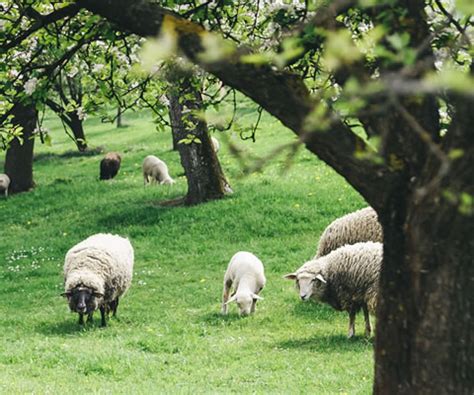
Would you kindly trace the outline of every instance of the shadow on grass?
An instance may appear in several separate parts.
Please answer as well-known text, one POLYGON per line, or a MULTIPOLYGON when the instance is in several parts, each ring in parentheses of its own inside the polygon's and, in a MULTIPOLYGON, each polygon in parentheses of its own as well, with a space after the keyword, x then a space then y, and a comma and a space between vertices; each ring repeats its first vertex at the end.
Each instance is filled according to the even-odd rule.
POLYGON ((368 348, 373 346, 374 338, 367 338, 364 336, 355 336, 349 340, 346 336, 342 335, 318 336, 313 336, 308 338, 292 339, 283 341, 276 344, 277 347, 284 349, 299 349, 320 352, 365 352, 368 348))
POLYGON ((67 319, 63 321, 59 322, 44 322, 40 324, 36 327, 37 332, 49 336, 67 336, 89 332, 105 329, 100 326, 100 321, 95 321, 91 324, 79 325, 77 321, 77 317, 75 315, 74 319, 67 319))
POLYGON ((97 220, 98 225, 110 227, 118 227, 130 225, 153 226, 162 221, 162 217, 168 213, 172 208, 156 205, 152 205, 150 201, 143 205, 123 205, 124 209, 111 215, 107 215, 102 217, 97 220))
POLYGON ((34 157, 34 161, 38 162, 41 161, 54 159, 58 158, 60 159, 80 157, 86 157, 98 155, 105 152, 105 148, 101 146, 98 147, 90 148, 83 152, 76 150, 71 150, 61 153, 52 153, 48 152, 36 154, 34 157))
POLYGON ((222 326, 223 323, 227 323, 229 324, 231 323, 240 321, 249 317, 241 317, 236 313, 228 312, 230 313, 226 315, 222 315, 222 314, 218 312, 217 312, 206 314, 202 316, 201 317, 200 321, 205 323, 211 326, 222 326))
POLYGON ((316 320, 323 320, 328 322, 332 322, 337 319, 337 314, 348 314, 344 312, 336 312, 330 307, 326 305, 311 301, 306 302, 298 301, 297 299, 291 312, 299 317, 303 317, 313 322, 316 320))

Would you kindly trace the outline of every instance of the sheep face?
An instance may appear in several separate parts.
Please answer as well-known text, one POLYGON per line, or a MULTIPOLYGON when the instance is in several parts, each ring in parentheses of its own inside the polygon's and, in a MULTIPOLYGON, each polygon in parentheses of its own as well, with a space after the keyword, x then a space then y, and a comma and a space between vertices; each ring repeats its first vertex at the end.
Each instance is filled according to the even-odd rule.
POLYGON ((284 276, 285 279, 291 280, 295 280, 295 286, 299 293, 301 300, 306 301, 312 297, 318 299, 324 294, 325 286, 326 282, 321 273, 320 272, 316 273, 303 270, 295 273, 291 273, 284 276))
POLYGON ((226 303, 226 305, 232 302, 236 302, 239 309, 239 316, 245 316, 251 314, 255 309, 255 305, 258 299, 259 301, 264 299, 258 295, 254 293, 248 294, 237 294, 231 297, 226 303))
POLYGON ((96 292, 88 287, 78 286, 69 291, 62 294, 67 298, 70 309, 72 312, 76 312, 80 314, 88 314, 94 312, 99 306, 100 302, 103 297, 101 293, 96 292))
POLYGON ((254 300, 252 296, 250 295, 243 295, 236 298, 236 303, 239 309, 239 313, 241 316, 245 316, 250 314, 252 307, 253 302, 254 300))
POLYGON ((174 179, 168 178, 160 182, 161 185, 171 185, 175 183, 174 179))

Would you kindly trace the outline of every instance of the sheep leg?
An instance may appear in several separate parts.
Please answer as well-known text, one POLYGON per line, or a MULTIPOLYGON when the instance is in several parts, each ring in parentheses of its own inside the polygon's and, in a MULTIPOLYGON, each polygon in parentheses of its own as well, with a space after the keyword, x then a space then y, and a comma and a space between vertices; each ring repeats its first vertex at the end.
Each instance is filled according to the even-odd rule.
POLYGON ((370 337, 371 331, 370 317, 369 314, 367 305, 364 304, 363 306, 363 310, 365 323, 365 336, 370 337))
POLYGON ((144 186, 146 186, 149 181, 148 176, 147 174, 143 174, 144 178, 144 186))
POLYGON ((255 298, 252 302, 251 311, 251 313, 254 313, 256 308, 256 304, 257 300, 255 298))
POLYGON ((92 323, 93 321, 93 312, 92 312, 88 314, 87 323, 92 323))
POLYGON ((355 323, 356 311, 355 309, 351 309, 349 312, 349 319, 350 317, 349 325, 348 338, 352 338, 354 336, 355 332, 355 323))
POLYGON ((101 325, 102 327, 106 327, 106 309, 104 305, 100 306, 101 320, 101 325))
POLYGON ((225 303, 228 301, 231 287, 232 285, 232 281, 229 280, 224 282, 223 294, 222 299, 222 310, 221 310, 223 315, 226 315, 228 311, 228 305, 225 303))
POLYGON ((115 317, 116 317, 116 314, 119 302, 119 298, 117 297, 115 300, 110 303, 110 307, 112 311, 112 316, 115 317))
POLYGON ((79 313, 79 319, 78 324, 80 325, 84 325, 84 318, 82 313, 79 313))

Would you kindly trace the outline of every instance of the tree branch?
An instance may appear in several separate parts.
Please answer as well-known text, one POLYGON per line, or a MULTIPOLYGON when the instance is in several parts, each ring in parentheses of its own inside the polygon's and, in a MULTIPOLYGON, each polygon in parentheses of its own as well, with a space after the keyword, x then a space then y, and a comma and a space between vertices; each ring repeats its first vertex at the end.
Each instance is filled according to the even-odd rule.
POLYGON ((35 32, 48 25, 54 22, 62 19, 66 17, 75 15, 80 10, 80 6, 76 4, 71 4, 49 14, 43 16, 34 23, 29 29, 22 32, 9 42, 3 44, 1 48, 1 52, 4 53, 10 49, 18 45, 27 38, 35 32))

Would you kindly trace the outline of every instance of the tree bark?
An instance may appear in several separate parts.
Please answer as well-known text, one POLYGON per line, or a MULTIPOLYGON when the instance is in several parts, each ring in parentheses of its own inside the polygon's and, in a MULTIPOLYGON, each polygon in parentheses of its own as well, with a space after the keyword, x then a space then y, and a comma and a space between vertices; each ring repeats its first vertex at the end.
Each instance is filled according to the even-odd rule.
POLYGON ((74 137, 74 141, 79 151, 82 152, 86 151, 88 146, 87 145, 83 125, 83 120, 80 119, 75 111, 67 113, 67 119, 65 116, 63 119, 70 128, 72 132, 74 137))
POLYGON ((185 77, 180 80, 175 89, 171 89, 168 95, 173 138, 176 142, 182 165, 185 170, 188 184, 188 190, 185 200, 185 205, 194 205, 208 201, 222 198, 226 193, 232 191, 224 175, 218 159, 210 140, 206 122, 196 117, 193 112, 202 110, 202 99, 200 91, 194 87, 190 78, 185 77), (191 135, 194 141, 178 142, 182 140, 189 140, 191 135))
POLYGON ((16 138, 11 142, 6 154, 4 169, 5 173, 10 177, 11 183, 8 191, 13 194, 30 190, 34 187, 33 172, 33 157, 34 141, 33 132, 37 123, 37 112, 34 104, 25 105, 21 103, 16 103, 11 113, 14 115, 13 122, 22 127, 22 143, 16 138))

